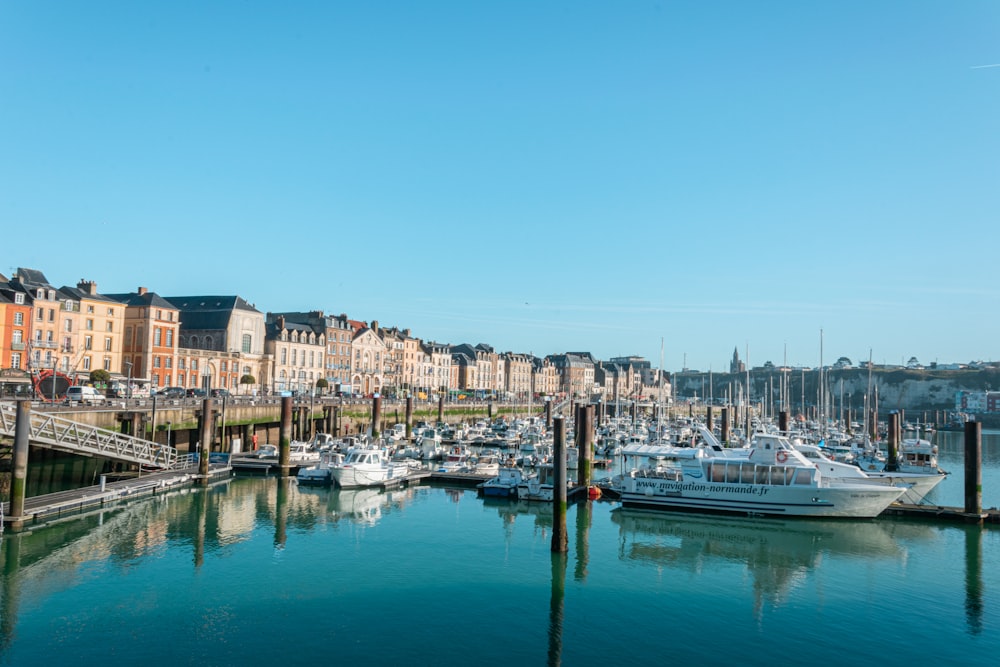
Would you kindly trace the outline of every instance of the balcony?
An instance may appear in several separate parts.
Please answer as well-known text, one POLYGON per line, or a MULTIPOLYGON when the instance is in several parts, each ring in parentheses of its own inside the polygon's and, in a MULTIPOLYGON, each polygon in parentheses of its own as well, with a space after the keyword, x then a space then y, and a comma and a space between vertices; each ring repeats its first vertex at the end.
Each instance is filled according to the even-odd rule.
POLYGON ((12 342, 11 345, 11 350, 16 351, 23 351, 26 347, 25 343, 21 342, 12 342))

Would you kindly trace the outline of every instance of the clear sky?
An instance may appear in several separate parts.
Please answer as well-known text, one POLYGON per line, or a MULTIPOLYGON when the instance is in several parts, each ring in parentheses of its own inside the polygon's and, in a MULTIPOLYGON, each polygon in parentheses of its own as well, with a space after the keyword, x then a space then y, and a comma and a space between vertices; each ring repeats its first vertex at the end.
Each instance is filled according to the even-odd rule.
POLYGON ((318 310, 409 329, 420 338, 539 354, 588 350, 600 358, 639 353, 669 369, 726 370, 734 348, 748 361, 816 365, 822 359, 945 362, 995 359, 1000 337, 1000 231, 1000 3, 993 0, 672 1, 589 0, 233 2, 40 2, 0 1, 0 274, 22 267, 40 269, 57 286, 95 279, 102 293, 146 287, 162 295, 239 294, 263 311, 318 310))

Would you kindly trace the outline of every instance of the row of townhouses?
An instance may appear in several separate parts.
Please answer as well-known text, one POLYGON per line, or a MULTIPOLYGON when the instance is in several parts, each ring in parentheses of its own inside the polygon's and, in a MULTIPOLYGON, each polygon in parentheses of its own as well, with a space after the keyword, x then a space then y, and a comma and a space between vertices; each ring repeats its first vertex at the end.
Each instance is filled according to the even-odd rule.
POLYGON ((143 287, 128 293, 99 293, 95 281, 80 280, 76 286, 54 287, 39 270, 19 268, 11 278, 0 275, 0 380, 9 392, 43 373, 61 374, 75 382, 86 382, 94 370, 103 369, 116 381, 145 385, 154 390, 168 387, 225 389, 236 394, 311 392, 429 398, 442 395, 520 399, 542 396, 598 397, 611 401, 670 394, 666 377, 640 357, 621 357, 602 362, 583 352, 536 357, 529 354, 497 351, 487 344, 452 344, 420 340, 411 331, 319 312, 262 312, 240 296, 162 296, 143 287))

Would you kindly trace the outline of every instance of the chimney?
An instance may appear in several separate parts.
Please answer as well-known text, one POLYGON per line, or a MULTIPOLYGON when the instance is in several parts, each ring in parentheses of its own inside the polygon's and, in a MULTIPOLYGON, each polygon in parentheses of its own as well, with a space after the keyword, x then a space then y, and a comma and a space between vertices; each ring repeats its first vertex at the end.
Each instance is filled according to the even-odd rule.
POLYGON ((86 293, 90 295, 97 295, 97 289, 96 282, 92 281, 87 281, 83 279, 78 281, 77 288, 86 293))
POLYGON ((278 326, 279 330, 284 330, 286 325, 286 321, 284 316, 282 315, 278 317, 278 326))
POLYGON ((377 320, 372 320, 370 328, 376 333, 378 333, 379 329, 379 325, 377 320))
POLYGON ((147 292, 147 288, 141 286, 137 288, 137 292, 139 296, 144 296, 147 292))

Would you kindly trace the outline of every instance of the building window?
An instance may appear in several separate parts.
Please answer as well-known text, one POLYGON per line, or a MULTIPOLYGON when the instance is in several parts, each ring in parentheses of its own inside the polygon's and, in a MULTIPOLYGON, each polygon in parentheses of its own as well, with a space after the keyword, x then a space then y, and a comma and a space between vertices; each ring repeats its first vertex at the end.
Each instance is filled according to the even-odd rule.
MULTIPOLYGON (((173 361, 172 357, 165 357, 165 367, 168 369, 172 368, 172 361, 173 361)), ((169 380, 168 383, 169 385, 169 380)))
POLYGON ((106 325, 106 331, 109 332, 113 332, 114 328, 114 324, 113 321, 108 321, 106 325))
POLYGON ((14 296, 14 303, 20 305, 24 304, 25 297, 23 293, 16 293, 14 296))
POLYGON ((154 346, 161 346, 161 328, 155 326, 154 331, 154 346))
POLYGON ((19 344, 23 342, 23 330, 14 330, 12 334, 12 343, 19 344))
POLYGON ((107 315, 110 317, 113 317, 114 315, 114 308, 112 307, 108 307, 107 311, 107 315))
POLYGON ((211 336, 206 336, 205 338, 204 349, 210 350, 214 349, 213 346, 213 340, 211 336))
POLYGON ((228 368, 228 366, 226 361, 222 361, 220 362, 221 372, 227 372, 228 368))
POLYGON ((92 337, 90 336, 85 336, 85 340, 84 338, 85 344, 85 350, 92 350, 92 337))
POLYGON ((89 356, 85 356, 83 360, 83 370, 90 370, 91 368, 91 359, 89 356))
POLYGON ((286 348, 282 348, 280 352, 280 363, 283 365, 287 364, 287 350, 286 348))
POLYGON ((158 356, 154 356, 153 361, 153 367, 156 368, 160 368, 161 366, 161 358, 158 356))
POLYGON ((50 308, 49 310, 48 308, 48 321, 50 322, 54 322, 55 320, 55 310, 50 308))
POLYGON ((109 371, 111 370, 111 360, 108 356, 104 358, 103 366, 104 370, 109 371))
POLYGON ((88 305, 87 308, 86 312, 91 314, 94 313, 94 306, 92 305, 88 305))
POLYGON ((197 371, 198 369, 198 363, 197 359, 193 359, 191 363, 191 370, 193 371, 197 371))
POLYGON ((166 329, 166 346, 173 348, 173 329, 166 329))
POLYGON ((251 353, 251 334, 243 334, 242 339, 242 344, 241 348, 243 353, 251 353))
POLYGON ((112 338, 106 336, 105 341, 105 351, 111 351, 112 349, 112 338))
POLYGON ((17 326, 23 325, 23 312, 16 312, 14 316, 14 320, 13 324, 17 326))
POLYGON ((190 347, 193 348, 198 348, 198 346, 199 340, 197 336, 191 336, 190 341, 190 347))
POLYGON ((16 369, 20 369, 21 365, 21 353, 12 353, 11 358, 11 368, 16 369))
POLYGON ((181 369, 185 369, 186 367, 186 361, 183 357, 178 360, 178 368, 181 369))

